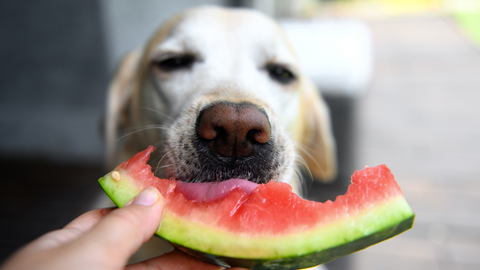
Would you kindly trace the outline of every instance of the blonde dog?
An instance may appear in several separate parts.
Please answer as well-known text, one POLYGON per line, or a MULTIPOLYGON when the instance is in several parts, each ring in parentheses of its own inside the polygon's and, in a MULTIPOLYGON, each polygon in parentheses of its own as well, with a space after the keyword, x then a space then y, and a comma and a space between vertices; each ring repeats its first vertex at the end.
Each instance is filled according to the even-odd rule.
POLYGON ((109 163, 114 165, 129 158, 149 145, 155 145, 157 149, 151 159, 151 165, 158 176, 165 178, 171 177, 187 182, 220 181, 230 179, 244 179, 258 183, 264 183, 272 179, 290 183, 299 194, 302 190, 302 178, 299 172, 303 167, 316 179, 329 182, 336 174, 335 145, 331 130, 328 109, 311 82, 302 75, 297 58, 279 26, 272 20, 255 11, 243 9, 229 9, 217 7, 202 7, 184 12, 168 21, 151 39, 143 50, 131 53, 123 61, 109 90, 106 131, 109 163))

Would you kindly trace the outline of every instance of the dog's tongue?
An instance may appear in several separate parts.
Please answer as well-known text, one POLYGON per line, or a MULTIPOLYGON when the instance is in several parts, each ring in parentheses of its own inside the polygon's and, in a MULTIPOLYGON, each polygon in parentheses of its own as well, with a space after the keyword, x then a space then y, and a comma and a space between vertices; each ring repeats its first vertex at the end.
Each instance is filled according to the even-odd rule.
POLYGON ((259 185, 244 179, 230 179, 225 181, 217 182, 195 183, 186 183, 181 181, 177 181, 176 192, 180 192, 184 195, 186 199, 190 200, 194 200, 200 202, 209 202, 221 199, 228 195, 233 189, 239 188, 251 196, 252 191, 259 185))

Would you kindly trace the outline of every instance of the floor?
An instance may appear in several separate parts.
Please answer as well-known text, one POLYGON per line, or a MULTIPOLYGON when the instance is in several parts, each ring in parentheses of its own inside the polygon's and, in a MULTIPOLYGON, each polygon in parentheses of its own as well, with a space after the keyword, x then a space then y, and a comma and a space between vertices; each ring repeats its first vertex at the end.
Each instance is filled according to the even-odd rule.
POLYGON ((390 167, 401 187, 407 200, 416 214, 416 219, 413 229, 397 237, 350 256, 351 270, 382 269, 441 269, 480 269, 480 182, 478 178, 480 166, 480 48, 475 47, 457 28, 451 18, 440 16, 425 17, 409 17, 370 22, 375 44, 376 60, 375 76, 368 94, 355 103, 354 161, 356 169, 385 163, 390 167))
MULTIPOLYGON (((412 17, 370 22, 375 42, 375 76, 370 90, 366 96, 354 101, 329 100, 329 104, 342 121, 335 123, 335 128, 339 137, 339 157, 345 162, 341 166, 343 177, 357 169, 383 163, 387 164, 395 175, 407 199, 417 216, 413 229, 392 239, 328 264, 329 269, 355 270, 388 269, 440 269, 480 269, 480 182, 476 177, 480 172, 480 77, 480 50, 472 45, 455 26, 448 17, 412 17)), ((83 212, 94 194, 100 192, 96 181, 104 172, 101 167, 63 166, 59 167, 32 161, 27 162, 1 161, 2 183, 0 202, 0 262, 16 249, 47 231, 61 227, 74 217, 83 212)), ((340 183, 335 186, 336 192, 343 192, 345 186, 340 183)))

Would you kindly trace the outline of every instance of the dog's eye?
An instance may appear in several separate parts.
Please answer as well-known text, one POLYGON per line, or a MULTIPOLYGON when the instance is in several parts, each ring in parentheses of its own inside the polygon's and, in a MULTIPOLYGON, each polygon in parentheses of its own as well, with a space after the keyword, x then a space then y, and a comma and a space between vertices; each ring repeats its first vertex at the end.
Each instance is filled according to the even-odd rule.
POLYGON ((273 64, 269 64, 266 68, 270 76, 275 80, 283 84, 287 84, 295 80, 296 80, 296 76, 289 70, 286 68, 282 66, 273 64))
POLYGON ((170 72, 168 71, 173 71, 186 68, 190 68, 195 61, 195 57, 190 55, 183 55, 179 56, 175 56, 156 62, 154 62, 155 65, 163 71, 170 72))

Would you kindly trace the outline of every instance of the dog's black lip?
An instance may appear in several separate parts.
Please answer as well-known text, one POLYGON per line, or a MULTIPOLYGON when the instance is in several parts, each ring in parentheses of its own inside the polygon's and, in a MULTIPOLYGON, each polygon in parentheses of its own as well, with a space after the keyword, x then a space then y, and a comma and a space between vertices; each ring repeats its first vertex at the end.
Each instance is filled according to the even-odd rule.
POLYGON ((270 180, 274 180, 275 179, 263 180, 265 179, 260 179, 254 180, 242 177, 235 177, 216 179, 207 179, 209 180, 204 179, 202 180, 194 177, 191 179, 175 179, 187 183, 205 183, 220 182, 232 179, 243 179, 253 183, 260 184, 265 184, 269 182, 270 180))
POLYGON ((259 184, 266 183, 277 176, 273 174, 275 164, 271 162, 271 157, 272 153, 273 143, 271 142, 265 144, 266 150, 258 150, 259 154, 254 156, 231 160, 233 159, 230 157, 224 157, 217 155, 211 153, 206 145, 207 142, 200 138, 195 138, 195 144, 203 145, 203 147, 197 147, 197 157, 199 164, 199 170, 190 175, 178 175, 190 182, 207 182, 222 181, 230 179, 245 179, 251 182, 259 184))
MULTIPOLYGON (((214 182, 218 182, 225 181, 231 179, 244 179, 253 183, 259 184, 263 184, 267 183, 272 180, 276 181, 273 179, 275 178, 269 179, 253 179, 250 177, 237 176, 233 175, 228 177, 224 177, 220 178, 218 177, 206 179, 200 179, 197 174, 202 172, 199 172, 193 176, 191 177, 184 177, 179 174, 179 171, 181 171, 173 161, 172 163, 172 157, 168 155, 167 154, 167 158, 168 162, 173 168, 172 172, 168 175, 166 175, 166 178, 173 179, 187 183, 199 183, 214 182)), ((154 175, 159 176, 157 175, 156 174, 156 170, 154 175)))

